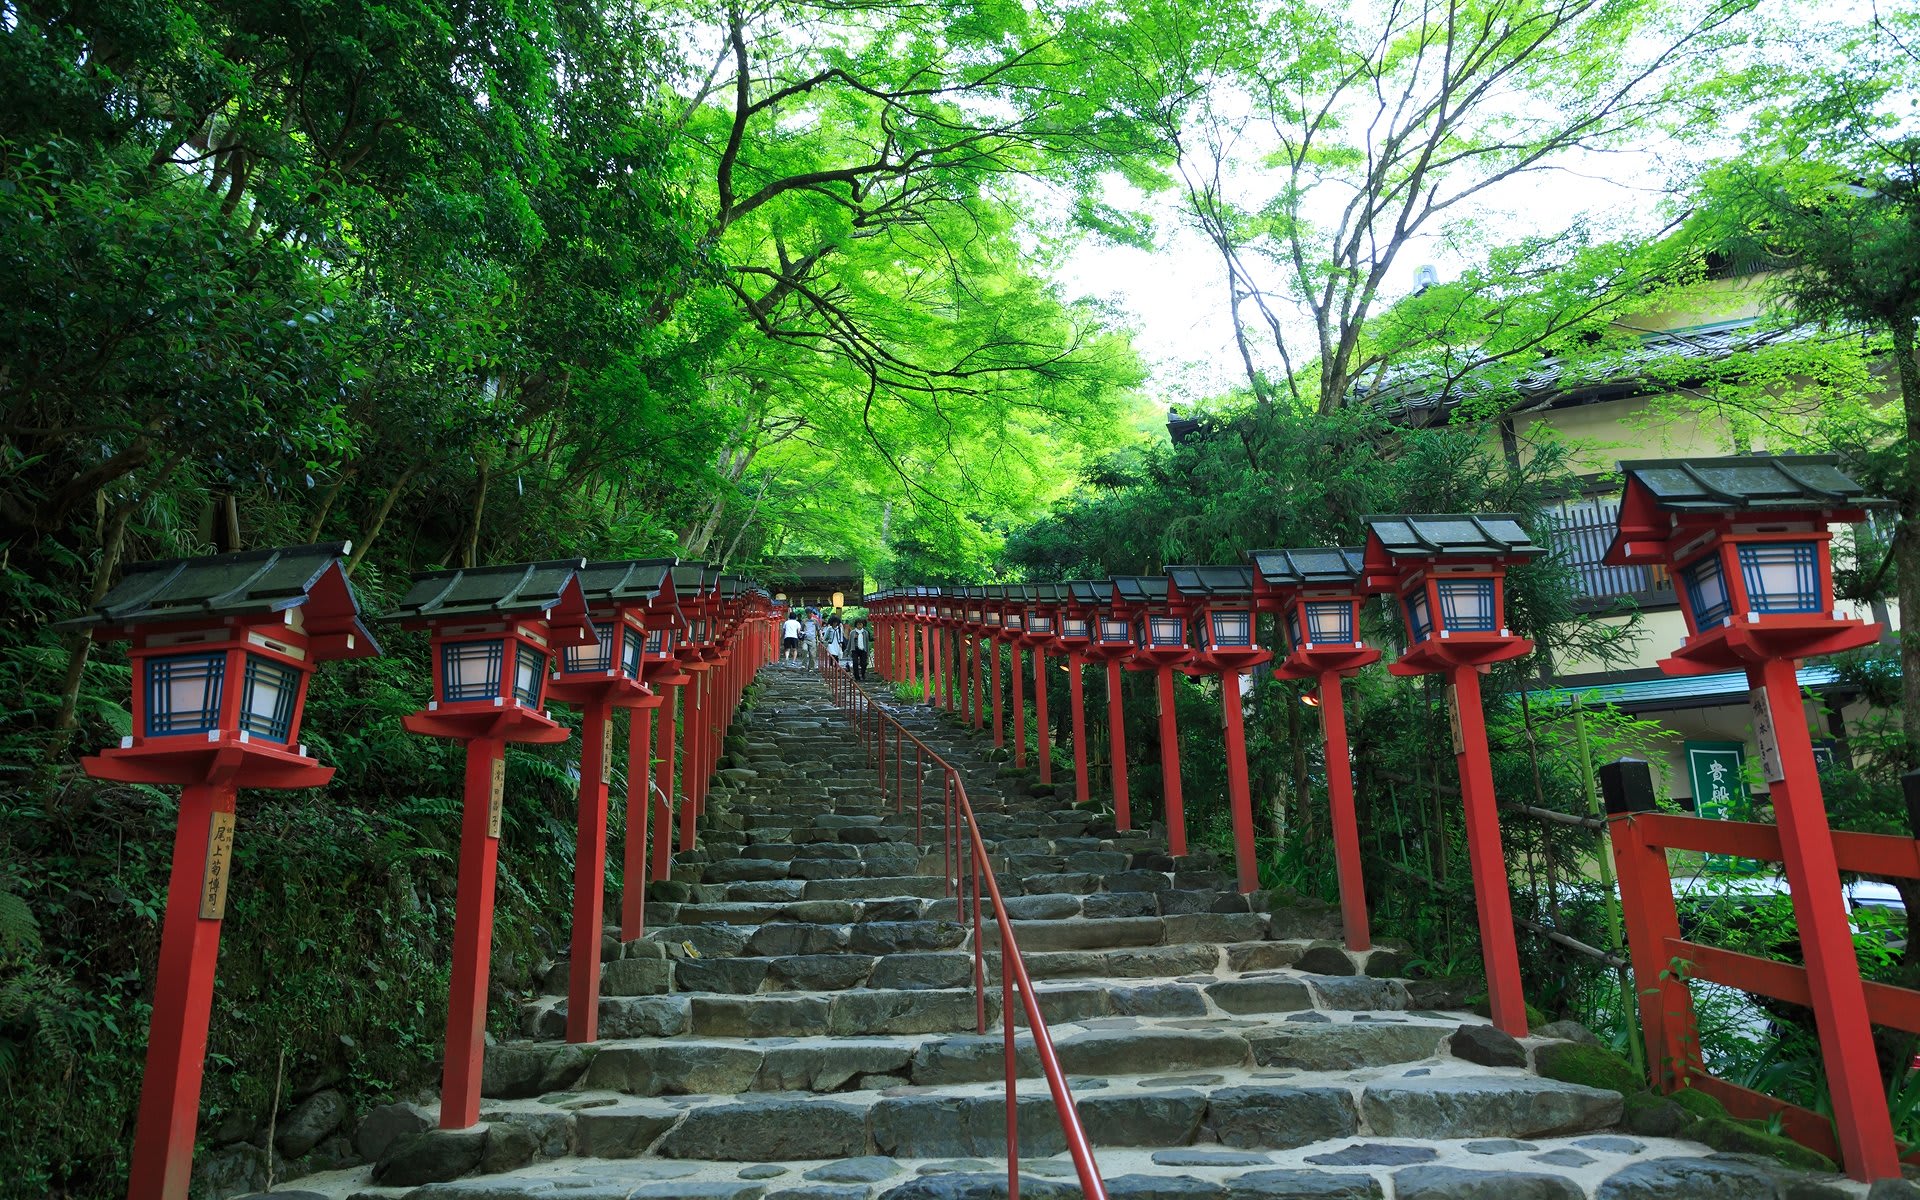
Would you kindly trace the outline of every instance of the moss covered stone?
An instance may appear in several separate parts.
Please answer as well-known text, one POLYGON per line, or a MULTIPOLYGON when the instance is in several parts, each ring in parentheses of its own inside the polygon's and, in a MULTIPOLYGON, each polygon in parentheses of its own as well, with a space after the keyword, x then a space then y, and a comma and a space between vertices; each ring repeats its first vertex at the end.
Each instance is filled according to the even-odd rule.
POLYGON ((1711 1095, 1693 1088, 1682 1088, 1672 1093, 1670 1098, 1680 1105, 1695 1117, 1703 1119, 1729 1118, 1730 1114, 1723 1104, 1711 1095))
POLYGON ((1548 1043, 1535 1050, 1535 1067, 1539 1074, 1551 1079, 1614 1091, 1626 1096, 1646 1090, 1646 1081, 1627 1059, 1606 1048, 1576 1043, 1548 1043))
POLYGON ((1743 1121, 1728 1117, 1711 1117, 1697 1120, 1686 1129, 1683 1136, 1699 1141, 1724 1152, 1755 1154, 1772 1158, 1787 1165, 1808 1170, 1830 1172, 1835 1170, 1834 1164, 1824 1156, 1786 1137, 1769 1132, 1757 1122, 1743 1121))

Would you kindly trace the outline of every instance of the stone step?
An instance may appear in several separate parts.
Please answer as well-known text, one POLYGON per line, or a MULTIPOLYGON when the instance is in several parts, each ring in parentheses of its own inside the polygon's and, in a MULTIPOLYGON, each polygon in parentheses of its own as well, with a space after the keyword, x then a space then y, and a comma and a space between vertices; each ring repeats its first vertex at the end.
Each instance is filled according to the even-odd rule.
MULTIPOLYGON (((1560 1200, 1772 1196, 1778 1194, 1779 1178, 1753 1163, 1689 1154, 1676 1144, 1601 1135, 1527 1141, 1500 1139, 1426 1143, 1367 1139, 1309 1155, 1212 1148, 1107 1151, 1099 1156, 1105 1190, 1115 1200, 1379 1200, 1390 1194, 1402 1200, 1560 1200)), ((681 1197, 699 1200, 994 1200, 1007 1194, 1006 1163, 986 1156, 922 1161, 863 1156, 847 1159, 756 1164, 684 1159, 599 1160, 556 1178, 552 1166, 467 1182, 431 1185, 396 1195, 406 1200, 555 1200, 573 1193, 587 1199, 681 1197)), ((1082 1195, 1070 1159, 1059 1155, 1021 1159, 1020 1193, 1035 1200, 1071 1200, 1082 1195)), ((1834 1200, 1853 1194, 1843 1187, 1802 1179, 1791 1195, 1834 1200)))
MULTIPOLYGON (((788 991, 679 992, 665 995, 602 996, 598 1008, 602 1037, 702 1035, 751 1037, 946 1032, 973 1028, 976 1010, 965 958, 954 956, 960 962, 961 987, 880 988, 854 985, 842 990, 788 991)), ((1409 993, 1400 981, 1356 976, 1321 976, 1283 970, 1233 978, 1188 977, 1184 980, 1140 983, 1099 979, 1036 983, 1036 995, 1049 1024, 1113 1017, 1176 1017, 1200 1019, 1281 1013, 1405 1011, 1409 993)), ((527 1037, 557 1038, 565 1034, 566 1002, 542 999, 522 1006, 521 1027, 527 1037)), ((897 970, 890 956, 793 956, 781 964, 784 971, 832 971, 838 963, 801 959, 849 960, 850 969, 887 978, 897 970)), ((720 981, 744 985, 752 980, 752 970, 738 972, 742 979, 727 979, 748 958, 707 973, 720 981)), ((997 1021, 999 985, 990 978, 986 993, 987 1020, 997 1021)), ((676 976, 678 982, 705 978, 698 971, 676 976)))
MULTIPOLYGON (((1117 1079, 1085 1081, 1075 1095, 1080 1117, 1094 1146, 1166 1148, 1210 1144, 1245 1150, 1284 1150, 1357 1136, 1459 1140, 1569 1136, 1611 1128, 1621 1117, 1619 1094, 1525 1075, 1446 1075, 1414 1068, 1390 1078, 1361 1079, 1278 1075, 1225 1084, 1201 1075, 1185 1086, 1117 1079)), ((868 1156, 915 1159, 1004 1154, 1006 1110, 998 1086, 973 1084, 926 1089, 896 1085, 823 1096, 789 1090, 718 1097, 624 1097, 583 1090, 565 1108, 518 1102, 572 1127, 574 1152, 585 1158, 653 1157, 758 1163, 868 1156)), ((1048 1156, 1064 1149, 1052 1099, 1042 1088, 1017 1097, 1022 1153, 1048 1156)), ((815 1068, 797 1053, 789 1056, 796 1079, 815 1068)), ((745 1068, 715 1064, 714 1078, 745 1068)))
MULTIPOLYGON (((483 1086, 489 1098, 514 1099, 556 1090, 610 1091, 640 1096, 779 1091, 831 1091, 912 1085, 922 1087, 996 1082, 1005 1074, 1003 1035, 973 1033, 974 1008, 970 994, 939 999, 968 1031, 929 1038, 909 1022, 887 1032, 832 1036, 785 1036, 777 1029, 745 1037, 701 1036, 612 1041, 587 1046, 549 1042, 501 1043, 489 1048, 483 1086)), ((1187 1020, 1114 1021, 1082 1018, 1082 1024, 1067 1024, 1048 1013, 1060 1062, 1069 1073, 1103 1082, 1139 1074, 1166 1079, 1187 1072, 1263 1067, 1315 1072, 1351 1071, 1427 1061, 1441 1057, 1459 1031, 1478 1028, 1438 1014, 1429 1019, 1280 1021, 1210 1024, 1187 1020)), ((1038 1079, 1041 1073, 1029 1034, 1015 1038, 1021 1076, 1038 1079)), ((997 1026, 997 1005, 987 1005, 987 1023, 997 1026)), ((836 1015, 831 1009, 824 1015, 830 1032, 836 1015)), ((896 1011, 895 1018, 926 1014, 896 1011)))

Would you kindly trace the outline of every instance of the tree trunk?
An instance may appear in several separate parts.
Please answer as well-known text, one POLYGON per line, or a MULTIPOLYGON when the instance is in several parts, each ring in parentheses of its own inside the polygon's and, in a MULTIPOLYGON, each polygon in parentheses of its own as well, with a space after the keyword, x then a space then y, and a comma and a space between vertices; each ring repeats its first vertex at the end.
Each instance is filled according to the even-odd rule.
POLYGON ((1904 764, 1909 769, 1920 767, 1920 361, 1916 361, 1913 313, 1902 314, 1892 324, 1893 343, 1904 411, 1907 446, 1903 485, 1896 499, 1900 518, 1894 540, 1897 592, 1901 615, 1900 646, 1902 681, 1902 728, 1905 743, 1904 764))
POLYGON ((469 533, 461 558, 460 565, 464 568, 470 568, 477 565, 477 554, 485 503, 489 481, 489 471, 484 461, 479 468, 478 484, 469 533))
MULTIPOLYGON (((61 693, 61 702, 55 719, 47 756, 49 761, 54 761, 64 754, 77 720, 77 701, 93 641, 87 634, 76 634, 73 638, 61 693)), ((108 524, 90 592, 89 608, 96 606, 109 590, 124 545, 127 526, 134 506, 127 501, 114 509, 108 524)))
POLYGON ((343 471, 327 489, 323 495, 321 504, 306 530, 305 539, 308 544, 316 543, 323 529, 325 520, 347 481, 354 472, 350 468, 343 471))
POLYGON ((414 474, 414 468, 408 468, 388 490, 365 536, 352 550, 343 571, 350 577, 380 532, 398 499, 414 474))

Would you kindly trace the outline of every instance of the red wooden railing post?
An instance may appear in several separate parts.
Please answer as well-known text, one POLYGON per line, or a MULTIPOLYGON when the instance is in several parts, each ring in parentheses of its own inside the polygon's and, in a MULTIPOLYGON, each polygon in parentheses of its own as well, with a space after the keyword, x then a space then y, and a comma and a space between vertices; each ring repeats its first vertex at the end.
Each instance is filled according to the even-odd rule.
POLYGON ((497 784, 496 767, 503 764, 504 741, 496 736, 468 741, 456 900, 456 917, 440 1111, 440 1128, 465 1129, 478 1122, 485 1031, 499 833, 494 797, 497 784))
POLYGON ((1231 825, 1233 830, 1238 890, 1244 894, 1259 890, 1258 869, 1245 749, 1243 715, 1238 673, 1229 671, 1220 675, 1231 825))
POLYGON ((1035 693, 1036 731, 1036 751, 1039 779, 1043 783, 1050 783, 1052 778, 1051 745, 1051 732, 1048 709, 1049 688, 1046 676, 1046 653, 1043 646, 1035 646, 1033 656, 1035 693))
POLYGON ((608 699, 583 705, 574 884, 566 1039, 570 1043, 584 1043, 596 1040, 602 942, 608 794, 608 770, 611 754, 612 706, 608 699))
POLYGON ((976 636, 974 646, 973 727, 977 732, 984 727, 986 698, 986 684, 984 676, 986 668, 986 656, 991 639, 983 633, 976 636))
POLYGON ((222 915, 207 916, 203 893, 216 813, 234 814, 237 788, 226 784, 200 783, 183 786, 176 825, 154 1000, 131 1166, 129 1200, 186 1200, 198 1118, 222 915))
POLYGON ((1617 810, 1610 804, 1607 821, 1618 876, 1622 913, 1650 1079, 1653 1087, 1666 1092, 1686 1084, 1698 1067, 1698 1046, 1690 990, 1684 979, 1674 971, 1667 949, 1669 939, 1678 939, 1679 930, 1665 848, 1648 843, 1635 819, 1635 810, 1617 810))
POLYGON ((1518 959, 1511 900, 1486 737, 1478 668, 1458 665, 1451 669, 1452 698, 1459 736, 1455 749, 1462 792, 1467 839, 1493 1024, 1515 1038, 1527 1036, 1528 1027, 1518 959))
POLYGON ((1164 808, 1170 854, 1177 857, 1188 853, 1187 847, 1181 779, 1176 703, 1172 666, 1162 665, 1157 670, 1160 742, 1164 808))
POLYGON ((1118 659, 1108 659, 1106 666, 1111 763, 1110 768, 1112 793, 1117 829, 1124 832, 1130 830, 1130 808, 1129 804, 1122 677, 1122 669, 1118 659))
POLYGON ((1071 653, 1067 656, 1075 780, 1075 805, 1086 805, 1090 799, 1090 782, 1088 778, 1083 679, 1084 659, 1071 653))
POLYGON ((1368 908, 1365 890, 1345 718, 1341 674, 1338 670, 1322 671, 1318 688, 1325 746, 1325 766, 1345 942, 1348 949, 1357 952, 1371 949, 1368 908))
POLYGON ((1782 844, 1783 859, 1804 958, 1837 1131, 1847 1172, 1859 1180, 1899 1177, 1900 1163, 1877 1061, 1859 967, 1793 659, 1774 658, 1747 670, 1757 705, 1766 705, 1778 751, 1778 777, 1769 784, 1782 844))

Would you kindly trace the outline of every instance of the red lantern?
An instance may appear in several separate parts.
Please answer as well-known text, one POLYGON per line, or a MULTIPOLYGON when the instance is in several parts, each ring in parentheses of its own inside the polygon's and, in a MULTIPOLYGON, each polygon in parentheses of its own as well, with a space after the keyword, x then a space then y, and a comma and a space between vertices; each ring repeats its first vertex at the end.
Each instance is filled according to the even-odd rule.
MULTIPOLYGON (((1900 1165, 1876 1058, 1866 997, 1796 672, 1798 658, 1856 648, 1878 639, 1881 627, 1834 612, 1830 549, 1832 523, 1862 521, 1873 500, 1828 457, 1759 455, 1735 458, 1622 462, 1626 480, 1616 536, 1603 561, 1611 565, 1665 565, 1674 576, 1689 633, 1676 653, 1659 664, 1667 674, 1686 675, 1736 668, 1746 671, 1762 769, 1773 802, 1797 930, 1806 962, 1806 988, 1816 1021, 1837 1133, 1847 1167, 1859 1179, 1899 1175, 1900 1165)), ((1667 953, 1635 944, 1635 959, 1643 972, 1667 953)))
MULTIPOLYGON (((602 887, 605 872, 608 786, 611 772, 613 711, 618 708, 631 710, 628 809, 629 851, 623 893, 636 898, 644 895, 644 854, 635 851, 634 842, 644 846, 648 822, 645 785, 633 786, 649 774, 649 753, 638 734, 650 728, 651 716, 640 711, 658 705, 659 699, 643 681, 647 651, 649 609, 659 601, 675 559, 591 563, 581 572, 581 585, 598 638, 595 644, 562 649, 549 688, 554 699, 580 708, 583 718, 566 1040, 582 1044, 596 1039, 601 957, 602 887)), ((664 645, 667 629, 652 629, 657 648, 664 645)), ((643 905, 631 902, 623 907, 643 909, 643 905)))
POLYGON ((219 937, 225 912, 238 788, 303 788, 326 784, 335 772, 310 758, 298 741, 307 685, 318 661, 376 655, 380 649, 364 627, 340 561, 350 546, 336 543, 133 564, 87 616, 57 626, 100 640, 131 640, 132 732, 118 745, 81 761, 89 776, 122 782, 182 785, 132 1160, 131 1200, 173 1200, 187 1193, 198 1114, 219 937))
POLYGON ((464 741, 467 759, 456 911, 456 929, 441 1107, 442 1128, 466 1128, 477 1122, 493 916, 493 895, 501 824, 506 742, 552 743, 565 741, 569 733, 542 709, 550 653, 598 643, 578 577, 583 559, 420 573, 388 619, 431 630, 435 699, 426 708, 403 719, 410 732, 464 741))
POLYGON ((1230 814, 1234 837, 1238 887, 1245 894, 1259 889, 1257 859, 1246 758, 1240 681, 1244 670, 1272 657, 1269 652, 1257 644, 1252 569, 1245 566, 1168 566, 1170 611, 1190 610, 1198 644, 1184 669, 1189 673, 1217 673, 1220 677, 1230 814))
POLYGON ((1177 857, 1187 854, 1173 670, 1186 662, 1191 652, 1186 644, 1184 612, 1168 608, 1169 581, 1163 576, 1117 576, 1113 581, 1112 610, 1116 618, 1129 621, 1133 648, 1124 665, 1131 670, 1152 670, 1156 677, 1163 792, 1170 853, 1177 857))
POLYGON ((1451 686, 1448 695, 1494 1025, 1514 1037, 1526 1036, 1527 1024, 1521 987, 1509 889, 1486 738, 1479 675, 1488 665, 1527 654, 1533 643, 1510 633, 1504 621, 1504 575, 1507 566, 1543 553, 1511 515, 1370 516, 1363 562, 1365 590, 1392 595, 1406 623, 1409 646, 1388 671, 1401 675, 1447 672, 1451 686))
POLYGON ((1378 659, 1379 651, 1365 645, 1360 636, 1359 617, 1363 563, 1361 548, 1305 548, 1252 552, 1256 595, 1265 609, 1274 613, 1286 642, 1285 656, 1272 674, 1279 679, 1318 679, 1318 688, 1302 697, 1304 703, 1321 711, 1330 812, 1346 942, 1351 951, 1371 949, 1341 679, 1378 659))

